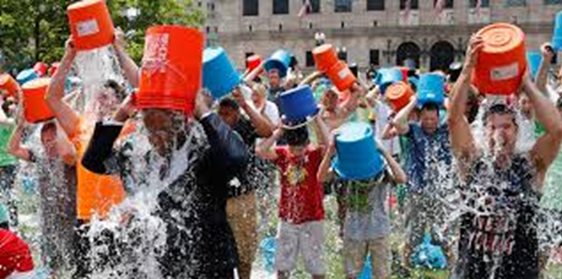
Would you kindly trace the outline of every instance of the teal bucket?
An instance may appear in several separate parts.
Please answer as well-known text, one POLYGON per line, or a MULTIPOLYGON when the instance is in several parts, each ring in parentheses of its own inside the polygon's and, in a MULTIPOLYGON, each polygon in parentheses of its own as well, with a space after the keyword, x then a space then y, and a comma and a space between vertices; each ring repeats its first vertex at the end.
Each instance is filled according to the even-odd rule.
POLYGON ((441 106, 444 104, 445 96, 445 78, 438 74, 431 73, 427 74, 422 74, 419 79, 417 91, 418 95, 418 105, 421 107, 429 103, 432 103, 441 106))
POLYGON ((555 19, 555 23, 553 35, 552 40, 552 45, 555 50, 558 51, 562 50, 562 11, 556 14, 555 19))
POLYGON ((17 76, 16 78, 17 82, 21 85, 23 85, 28 82, 33 80, 39 78, 38 74, 37 73, 34 69, 28 69, 21 71, 17 76))
POLYGON ((240 84, 242 80, 240 75, 236 70, 223 48, 218 47, 216 48, 208 48, 203 51, 203 85, 211 94, 215 99, 219 99, 227 95, 234 90, 234 88, 240 84))
POLYGON ((381 94, 385 94, 386 88, 394 83, 405 80, 403 78, 403 76, 402 71, 398 68, 384 68, 379 70, 375 79, 375 84, 379 86, 381 94))
POLYGON ((542 60, 542 56, 540 52, 536 51, 528 51, 526 54, 527 62, 529 66, 530 72, 532 77, 535 78, 537 74, 542 60))
POLYGON ((264 65, 265 70, 268 72, 271 70, 275 69, 279 71, 279 74, 281 78, 285 77, 287 74, 289 67, 291 64, 292 56, 290 52, 282 49, 274 52, 266 61, 264 65))

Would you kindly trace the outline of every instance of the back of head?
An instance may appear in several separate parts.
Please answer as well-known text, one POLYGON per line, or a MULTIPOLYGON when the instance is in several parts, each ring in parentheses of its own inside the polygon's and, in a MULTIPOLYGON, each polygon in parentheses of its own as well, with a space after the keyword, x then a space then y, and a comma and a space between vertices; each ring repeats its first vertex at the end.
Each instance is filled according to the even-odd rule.
POLYGON ((239 104, 234 99, 230 98, 224 98, 220 101, 219 106, 219 107, 224 108, 229 108, 233 110, 238 111, 240 108, 239 104))

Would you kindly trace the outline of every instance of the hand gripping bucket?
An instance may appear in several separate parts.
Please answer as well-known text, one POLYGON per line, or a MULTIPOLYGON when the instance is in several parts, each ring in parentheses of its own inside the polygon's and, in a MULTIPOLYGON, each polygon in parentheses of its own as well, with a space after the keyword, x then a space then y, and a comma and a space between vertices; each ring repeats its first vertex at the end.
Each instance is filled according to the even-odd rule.
POLYGON ((431 73, 427 74, 422 74, 420 77, 417 93, 418 91, 418 105, 421 107, 428 103, 432 103, 441 106, 444 104, 445 94, 445 79, 442 75, 431 73))
POLYGON ((526 54, 527 62, 529 67, 530 73, 532 78, 536 78, 542 59, 542 56, 540 52, 536 51, 528 51, 526 54))
POLYGON ((283 118, 283 122, 289 127, 305 123, 314 117, 318 113, 319 109, 313 96, 312 90, 310 86, 304 85, 281 93, 279 97, 280 101, 280 109, 283 118))
POLYGON ((359 122, 350 122, 343 125, 338 129, 338 133, 336 137, 336 156, 333 161, 333 168, 342 179, 347 180, 363 180, 372 178, 378 175, 385 167, 384 161, 379 151, 376 146, 373 129, 367 123, 359 122))
POLYGON ((196 97, 200 88, 202 71, 203 35, 196 29, 170 25, 150 27, 146 33, 144 55, 142 64, 139 91, 136 95, 135 104, 139 109, 148 109, 152 108, 184 111, 187 115, 193 113, 196 97))
POLYGON ((22 86, 23 96, 23 102, 24 114, 27 121, 31 123, 37 123, 48 120, 52 119, 54 115, 47 104, 45 98, 45 96, 50 80, 49 78, 39 78, 41 79, 36 79, 27 83, 22 86))
POLYGON ((7 96, 13 97, 17 98, 17 94, 19 89, 19 86, 15 79, 10 75, 6 73, 5 73, 1 75, 0 76, 0 89, 6 91, 7 96))
POLYGON ((558 51, 562 50, 562 11, 556 14, 555 19, 555 24, 553 32, 552 45, 555 50, 558 51))
POLYGON ((352 71, 349 68, 346 63, 342 61, 339 61, 331 67, 326 73, 326 74, 330 80, 336 87, 339 91, 343 92, 348 89, 356 82, 356 78, 352 71))
POLYGON ((379 86, 380 90, 380 93, 384 94, 387 87, 392 84, 403 80, 402 72, 400 69, 396 68, 384 68, 379 70, 375 79, 375 84, 379 86))
POLYGON ((203 51, 203 87, 207 89, 215 99, 219 99, 230 93, 233 89, 241 83, 241 79, 240 75, 236 70, 223 48, 208 48, 203 51))
POLYGON ((403 82, 398 82, 389 86, 386 90, 385 96, 390 103, 394 111, 398 112, 409 104, 411 97, 415 94, 411 88, 407 83, 403 82))
POLYGON ((334 65, 339 61, 337 54, 335 50, 331 44, 323 44, 313 49, 312 53, 315 64, 317 69, 322 72, 326 72, 334 65))
POLYGON ((36 79, 40 77, 38 76, 37 72, 33 69, 28 69, 21 71, 17 76, 16 78, 17 82, 21 85, 23 85, 28 82, 36 79))
POLYGON ((114 26, 108 9, 104 0, 84 0, 70 5, 67 9, 67 13, 70 27, 75 47, 79 50, 89 50, 99 48, 111 44, 114 39, 114 26))
POLYGON ((263 59, 261 56, 257 55, 253 55, 249 57, 248 57, 246 61, 246 66, 248 71, 250 72, 260 66, 263 61, 263 59))
POLYGON ((42 77, 46 75, 47 73, 48 68, 47 64, 46 64, 42 62, 38 62, 34 65, 33 69, 35 70, 39 77, 42 77))
POLYGON ((279 70, 279 74, 281 78, 285 77, 289 68, 291 61, 291 53, 285 50, 278 50, 272 54, 271 57, 266 60, 264 67, 267 72, 268 72, 273 69, 279 70))
POLYGON ((496 95, 510 95, 516 92, 519 87, 527 66, 525 51, 525 35, 522 30, 513 25, 504 23, 496 23, 485 27, 477 33, 484 39, 484 46, 478 56, 478 60, 474 72, 472 82, 482 93, 496 95))

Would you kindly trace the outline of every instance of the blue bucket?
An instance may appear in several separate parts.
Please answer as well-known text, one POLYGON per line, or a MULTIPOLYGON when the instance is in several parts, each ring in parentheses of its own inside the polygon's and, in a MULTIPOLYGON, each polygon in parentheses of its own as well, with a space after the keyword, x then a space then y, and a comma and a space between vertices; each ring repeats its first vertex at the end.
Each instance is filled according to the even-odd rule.
POLYGON ((211 94, 215 99, 219 99, 230 93, 237 86, 241 83, 241 77, 234 67, 223 48, 218 47, 216 48, 206 48, 203 53, 203 85, 211 94))
POLYGON ((377 84, 380 88, 380 94, 384 94, 387 87, 392 84, 396 82, 403 81, 403 77, 402 72, 400 69, 396 68, 383 68, 378 71, 375 80, 376 86, 377 84))
POLYGON ((384 161, 379 151, 376 146, 373 129, 367 123, 359 122, 350 122, 343 125, 338 129, 338 133, 336 137, 336 149, 337 153, 332 166, 341 179, 348 180, 363 180, 372 178, 378 175, 385 167, 384 161))
POLYGON ((428 73, 430 74, 423 74, 420 76, 417 90, 418 94, 418 105, 421 107, 428 103, 433 103, 441 106, 444 104, 445 96, 445 78, 438 74, 428 73))
POLYGON ((276 239, 275 237, 266 237, 261 241, 260 246, 261 253, 264 266, 264 268, 267 272, 272 273, 275 271, 275 264, 274 266, 275 261, 276 247, 277 246, 276 239))
POLYGON ((526 54, 527 62, 529 66, 530 72, 532 77, 535 79, 537 74, 542 60, 542 56, 540 52, 536 51, 528 51, 526 54))
POLYGON ((317 114, 319 109, 314 98, 312 90, 310 86, 304 85, 284 92, 279 95, 280 110, 283 117, 283 121, 287 124, 295 124, 300 123, 317 114))
POLYGON ((282 49, 274 52, 266 61, 264 65, 265 70, 268 72, 273 69, 277 69, 281 78, 285 77, 287 74, 287 72, 291 63, 292 56, 290 52, 282 49))
POLYGON ((552 45, 555 50, 558 51, 562 50, 562 11, 556 14, 555 21, 554 31, 553 32, 552 45))
POLYGON ((21 85, 23 85, 28 82, 33 80, 39 78, 38 74, 37 73, 34 69, 28 69, 21 71, 17 76, 16 78, 17 82, 21 85))
POLYGON ((424 242, 415 248, 415 250, 410 259, 410 260, 414 266, 426 268, 434 270, 441 270, 447 268, 447 259, 441 247, 431 244, 431 235, 426 231, 424 238, 424 242))

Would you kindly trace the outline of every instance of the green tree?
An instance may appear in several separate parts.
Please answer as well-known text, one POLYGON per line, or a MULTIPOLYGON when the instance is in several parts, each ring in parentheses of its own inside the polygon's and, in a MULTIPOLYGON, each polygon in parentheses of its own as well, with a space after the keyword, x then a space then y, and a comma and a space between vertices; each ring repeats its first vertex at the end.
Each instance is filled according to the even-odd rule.
MULTIPOLYGON (((64 52, 64 43, 70 33, 65 9, 74 1, 68 0, 0 0, 0 51, 7 59, 7 69, 15 69, 20 70, 31 67, 35 61, 43 61, 47 63, 58 61, 64 52)), ((204 17, 201 11, 194 5, 192 0, 106 0, 115 26, 121 27, 128 36, 128 49, 134 59, 139 62, 142 57, 145 30, 150 26, 164 24, 176 24, 194 27, 200 27, 204 21, 204 17), (127 12, 130 8, 138 12, 136 17, 127 17, 127 12)))

